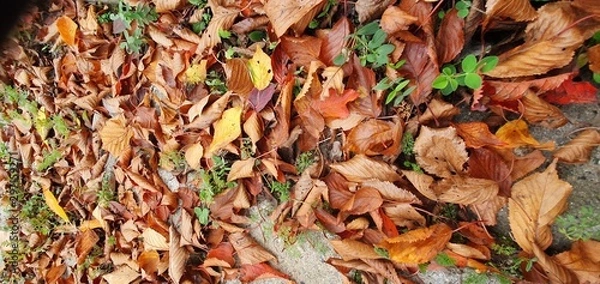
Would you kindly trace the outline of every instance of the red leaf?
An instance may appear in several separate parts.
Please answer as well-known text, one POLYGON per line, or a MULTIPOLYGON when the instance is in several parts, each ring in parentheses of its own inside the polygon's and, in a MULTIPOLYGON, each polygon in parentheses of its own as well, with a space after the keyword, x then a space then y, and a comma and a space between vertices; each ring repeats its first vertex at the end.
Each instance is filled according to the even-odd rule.
POLYGON ((530 89, 536 92, 544 92, 558 88, 561 84, 576 75, 573 73, 565 73, 565 74, 533 80, 518 82, 493 81, 487 80, 483 82, 483 95, 489 97, 493 100, 499 102, 516 100, 524 96, 530 89))
POLYGON ((457 9, 451 9, 444 17, 440 26, 440 29, 437 35, 436 40, 437 44, 436 45, 439 63, 440 65, 451 61, 460 53, 463 48, 465 40, 463 31, 464 25, 464 20, 457 15, 458 11, 457 9))
POLYGON ((289 70, 287 65, 290 59, 289 57, 283 49, 282 45, 277 45, 270 57, 271 57, 271 61, 274 78, 278 83, 283 85, 288 77, 288 73, 293 73, 294 67, 293 69, 293 65, 289 70))
POLYGON ((541 96, 547 102, 560 105, 580 103, 592 103, 597 102, 597 93, 598 89, 593 85, 589 82, 585 81, 581 82, 574 82, 573 79, 570 79, 565 81, 556 89, 552 91, 548 91, 541 96))
POLYGON ((242 265, 241 272, 241 278, 240 280, 244 283, 248 283, 253 281, 257 279, 274 278, 280 278, 289 279, 289 276, 273 268, 267 263, 260 263, 253 265, 242 265))
POLYGON ((258 112, 259 112, 269 103, 272 98, 276 88, 276 84, 269 84, 269 86, 263 90, 259 90, 255 88, 253 88, 251 92, 249 97, 249 101, 252 107, 258 112))
POLYGON ((379 213, 382 219, 382 230, 385 235, 389 238, 391 238, 395 237, 399 235, 399 233, 395 224, 392 219, 385 214, 383 208, 379 208, 379 213))
POLYGON ((340 54, 345 43, 347 37, 350 33, 351 25, 349 21, 346 17, 341 17, 332 28, 322 39, 323 41, 321 46, 320 55, 320 59, 328 66, 333 66, 333 59, 340 54))
POLYGON ((425 102, 427 97, 432 91, 432 83, 439 74, 438 66, 428 52, 428 48, 424 43, 407 42, 402 58, 406 60, 405 65, 401 68, 400 72, 405 74, 407 78, 411 79, 412 84, 416 86, 416 89, 411 93, 410 97, 414 104, 418 105, 425 102))
POLYGON ((351 89, 347 89, 340 95, 333 89, 329 89, 329 96, 323 100, 314 100, 311 105, 313 108, 322 114, 324 118, 345 118, 349 115, 349 111, 346 104, 355 100, 359 97, 359 93, 355 90, 351 89))

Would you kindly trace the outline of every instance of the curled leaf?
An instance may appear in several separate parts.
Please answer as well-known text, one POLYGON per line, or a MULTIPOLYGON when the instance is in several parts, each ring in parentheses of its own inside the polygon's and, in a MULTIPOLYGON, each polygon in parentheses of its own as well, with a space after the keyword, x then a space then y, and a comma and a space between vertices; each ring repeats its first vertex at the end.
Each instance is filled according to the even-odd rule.
POLYGON ((586 163, 589 159, 593 150, 600 145, 600 131, 592 129, 587 130, 583 131, 576 137, 570 141, 565 145, 554 152, 553 155, 554 157, 559 159, 560 162, 575 164, 582 163, 586 163))

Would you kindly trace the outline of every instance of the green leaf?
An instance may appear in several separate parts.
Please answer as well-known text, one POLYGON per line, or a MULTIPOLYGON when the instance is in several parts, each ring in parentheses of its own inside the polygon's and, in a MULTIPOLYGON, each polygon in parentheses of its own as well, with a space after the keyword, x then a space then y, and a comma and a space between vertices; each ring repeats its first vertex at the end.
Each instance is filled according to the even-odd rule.
POLYGON ((456 3, 455 8, 458 10, 462 10, 469 9, 470 5, 464 1, 460 1, 456 3))
POLYGON ((195 207, 194 210, 200 224, 204 225, 208 224, 210 211, 208 208, 200 207, 195 207))
POLYGON ((438 13, 438 17, 439 19, 443 19, 445 16, 446 12, 444 11, 439 11, 438 13))
POLYGON ((496 56, 485 56, 479 63, 479 64, 481 67, 481 72, 488 72, 495 68, 497 65, 499 61, 499 58, 496 56))
POLYGON ((448 77, 443 75, 444 74, 440 74, 432 83, 432 87, 436 89, 442 89, 446 88, 449 84, 448 79, 448 77))
POLYGON ((453 78, 449 78, 449 85, 452 91, 456 91, 458 88, 459 84, 457 80, 458 79, 453 78))
POLYGON ((319 22, 315 19, 314 19, 309 23, 308 28, 313 29, 317 28, 319 24, 319 22))
POLYGON ((375 54, 367 54, 366 57, 367 62, 373 63, 377 61, 377 55, 375 54))
POLYGON ((391 68, 396 70, 403 66, 406 62, 406 59, 405 61, 404 59, 399 61, 394 64, 388 63, 388 66, 391 68))
POLYGON ((389 89, 391 86, 391 81, 389 78, 385 77, 377 83, 375 87, 372 89, 376 90, 381 91, 389 89))
POLYGON ((594 82, 599 83, 600 85, 600 73, 593 73, 593 78, 594 82))
POLYGON ((464 79, 465 85, 468 87, 472 89, 476 89, 480 88, 482 84, 482 81, 481 76, 475 73, 466 73, 464 79))
POLYGON ((463 72, 468 73, 470 73, 475 72, 475 71, 477 67, 477 59, 475 55, 473 54, 469 54, 463 59, 461 65, 463 72))
POLYGON ((346 56, 343 53, 339 53, 333 60, 333 64, 337 66, 342 66, 347 60, 346 56))
POLYGON ((376 49, 376 52, 380 55, 384 55, 386 56, 390 54, 394 51, 395 47, 393 44, 385 44, 376 49))
POLYGON ((457 15, 459 18, 463 19, 467 17, 469 13, 469 10, 467 9, 460 9, 462 10, 458 10, 457 15))
POLYGON ((442 69, 442 73, 446 74, 447 75, 452 75, 456 74, 456 68, 452 65, 447 65, 442 69))
POLYGON ((368 42, 367 47, 371 49, 376 49, 378 48, 384 43, 387 36, 387 35, 383 30, 378 28, 372 38, 371 41, 368 42))
POLYGON ((356 35, 371 35, 375 34, 376 31, 379 30, 379 23, 376 21, 374 21, 362 27, 356 31, 356 35))
POLYGON ((248 36, 249 39, 254 42, 259 42, 263 41, 266 37, 266 33, 263 31, 257 30, 249 33, 248 36))
POLYGON ((223 39, 229 39, 231 36, 232 35, 230 31, 226 30, 219 30, 218 33, 219 37, 223 39))
POLYGON ((397 92, 398 91, 394 90, 390 92, 387 96, 385 102, 385 104, 389 104, 396 98, 397 92))

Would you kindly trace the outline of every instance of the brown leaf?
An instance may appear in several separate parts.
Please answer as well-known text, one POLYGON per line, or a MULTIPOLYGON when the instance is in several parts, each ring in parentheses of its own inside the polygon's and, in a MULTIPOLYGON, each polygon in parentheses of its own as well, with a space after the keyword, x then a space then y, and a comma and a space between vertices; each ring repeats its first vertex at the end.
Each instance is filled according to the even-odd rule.
POLYGON ((554 260, 560 264, 560 265, 569 269, 576 275, 580 283, 596 283, 600 277, 600 242, 591 240, 587 241, 581 241, 581 240, 572 244, 572 245, 570 250, 559 254, 553 257, 554 260))
POLYGON ((523 107, 523 116, 528 122, 533 123, 538 123, 544 127, 553 128, 557 128, 566 124, 568 120, 564 115, 561 110, 554 106, 541 99, 534 93, 530 91, 526 93, 526 95, 521 98, 521 100, 523 107))
POLYGON ((329 96, 324 99, 317 99, 312 101, 311 106, 321 114, 325 118, 346 118, 350 113, 349 109, 347 108, 347 104, 357 99, 360 94, 356 90, 350 89, 346 89, 340 95, 335 89, 329 89, 329 96))
POLYGON ((361 187, 344 205, 341 210, 350 214, 359 215, 376 210, 383 204, 383 200, 378 190, 374 188, 370 187, 361 187))
POLYGON ((395 0, 357 0, 355 3, 355 10, 358 15, 359 22, 362 23, 368 22, 380 16, 386 9, 389 6, 395 2, 395 0))
MULTIPOLYGON (((421 226, 425 225, 426 219, 412 206, 408 204, 399 204, 395 205, 391 205, 383 207, 384 212, 391 220, 395 226, 404 227, 411 229, 417 226, 421 226)), ((393 236, 386 233, 386 235, 391 237, 393 236)), ((397 232, 394 233, 397 235, 397 232)), ((384 226, 385 229, 385 223, 384 226)))
POLYGON ((570 62, 576 49, 580 47, 584 40, 582 33, 576 28, 571 26, 576 20, 569 2, 564 1, 552 3, 545 5, 538 11, 539 17, 533 22, 528 25, 526 39, 524 44, 506 52, 500 55, 498 65, 492 70, 484 74, 492 77, 507 78, 535 75, 543 74, 553 69, 565 66, 570 62))
POLYGON ((450 119, 456 115, 460 113, 460 110, 452 104, 436 98, 434 98, 427 104, 427 108, 425 111, 418 119, 420 123, 425 123, 429 121, 433 120, 437 122, 446 119, 450 119))
POLYGON ((173 225, 169 227, 169 249, 168 256, 169 254, 168 274, 171 279, 174 283, 180 283, 181 278, 185 272, 185 268, 186 262, 188 258, 189 252, 185 248, 181 247, 180 242, 180 236, 173 225))
POLYGON ((202 54, 211 49, 221 42, 221 38, 219 35, 219 30, 229 30, 238 16, 240 11, 240 9, 234 6, 230 6, 226 7, 221 5, 221 1, 215 0, 213 1, 208 1, 208 7, 210 7, 213 14, 212 18, 203 34, 199 43, 196 49, 196 54, 202 54))
POLYGON ((568 283, 577 283, 577 277, 574 272, 567 268, 563 266, 554 259, 547 255, 541 247, 538 244, 534 243, 532 245, 533 253, 537 259, 537 263, 543 268, 547 275, 551 283, 555 284, 568 283))
POLYGON ((318 38, 311 36, 304 35, 300 37, 287 36, 283 36, 280 38, 282 47, 293 63, 294 62, 297 66, 302 66, 307 69, 309 68, 312 61, 318 61, 319 56, 321 51, 322 44, 322 40, 318 38))
POLYGON ((106 274, 102 275, 102 278, 110 284, 128 284, 132 282, 142 275, 128 266, 124 264, 117 267, 113 272, 106 274))
POLYGON ((438 58, 438 64, 442 65, 443 64, 452 61, 462 50, 465 42, 464 27, 464 20, 458 16, 458 9, 452 9, 445 14, 436 37, 436 46, 438 58))
POLYGON ((389 36, 399 31, 404 30, 408 30, 409 26, 417 22, 418 18, 411 15, 403 10, 399 7, 395 6, 388 6, 383 13, 381 17, 380 25, 382 30, 386 32, 389 36))
POLYGON ((431 200, 437 201, 437 196, 436 192, 431 188, 434 183, 434 179, 430 176, 423 173, 419 173, 414 171, 402 171, 402 172, 416 189, 423 195, 431 200))
POLYGON ((498 183, 500 195, 507 197, 510 196, 510 189, 512 185, 511 170, 505 161, 497 153, 485 148, 481 148, 477 149, 472 149, 468 162, 468 172, 471 177, 482 178, 493 180, 498 183))
POLYGON ((577 7, 589 13, 595 14, 596 17, 600 16, 600 3, 594 0, 574 0, 573 2, 573 6, 577 7))
POLYGON ((344 176, 348 181, 359 182, 375 179, 383 181, 391 181, 391 182, 400 180, 401 178, 396 171, 396 168, 387 163, 375 160, 361 154, 360 154, 347 161, 330 165, 332 169, 344 176))
POLYGON ((151 228, 146 228, 142 234, 144 246, 144 249, 148 250, 152 249, 157 250, 168 251, 169 249, 169 245, 167 241, 167 238, 155 230, 151 228))
POLYGON ((328 66, 333 66, 333 59, 341 53, 351 29, 351 24, 347 17, 341 17, 323 38, 321 36, 322 42, 319 60, 320 59, 323 62, 328 66))
POLYGON ((99 132, 100 137, 102 140, 102 149, 106 150, 114 156, 119 157, 122 152, 129 147, 130 141, 133 136, 133 130, 129 127, 127 127, 127 123, 126 118, 122 114, 107 121, 103 128, 99 132))
POLYGON ((510 101, 519 99, 531 90, 535 91, 537 93, 541 93, 558 88, 563 82, 574 76, 574 73, 566 73, 558 75, 539 79, 516 82, 510 82, 486 80, 483 81, 484 86, 490 87, 493 89, 493 93, 487 94, 492 100, 500 102, 505 101, 510 101))
POLYGON ((457 136, 455 128, 450 127, 439 129, 434 129, 423 126, 418 137, 415 139, 414 149, 417 163, 425 170, 440 177, 447 177, 451 175, 464 172, 463 166, 466 162, 468 157, 465 142, 457 136))
POLYGON ((274 0, 267 2, 264 7, 266 13, 269 18, 277 37, 283 36, 290 27, 299 21, 315 7, 322 4, 325 0, 310 0, 306 1, 298 0, 274 0))
POLYGON ((258 244, 248 235, 244 233, 240 232, 236 232, 229 235, 229 240, 237 253, 239 258, 242 265, 254 265, 263 262, 275 259, 275 256, 270 253, 258 244))
POLYGON ((494 181, 486 179, 468 177, 453 175, 442 180, 435 185, 434 190, 439 193, 438 200, 446 202, 459 204, 463 205, 480 204, 491 199, 497 195, 499 189, 498 184, 494 181))
POLYGON ((465 142, 467 147, 472 148, 478 149, 487 146, 503 146, 506 144, 499 139, 493 134, 490 131, 488 125, 482 122, 467 122, 465 123, 459 123, 454 125, 456 128, 458 134, 465 142))
POLYGON ((156 7, 156 12, 161 13, 167 12, 170 11, 175 10, 180 7, 187 3, 187 1, 183 0, 155 0, 153 1, 156 7))
POLYGON ((401 146, 402 126, 401 122, 393 122, 374 119, 370 119, 362 122, 351 130, 347 138, 346 149, 357 154, 363 154, 371 156, 382 154, 388 156, 395 156, 399 154, 401 150, 401 146))
POLYGON ((76 262, 80 265, 85 261, 89 254, 96 245, 100 239, 98 235, 92 230, 86 230, 77 236, 75 250, 78 258, 76 262))
POLYGON ((158 268, 160 261, 158 252, 154 250, 148 250, 144 251, 138 256, 137 261, 140 268, 147 274, 151 275, 155 274, 158 268))
POLYGON ((439 74, 439 69, 437 63, 437 58, 429 53, 428 48, 425 44, 416 42, 408 42, 405 47, 402 57, 406 62, 400 70, 401 74, 405 74, 407 79, 411 79, 411 81, 416 88, 410 95, 412 102, 416 105, 418 105, 425 102, 427 97, 432 93, 432 83, 439 74))
POLYGON ((444 248, 451 238, 452 232, 450 227, 442 223, 429 227, 412 230, 399 236, 392 238, 388 238, 378 245, 387 249, 391 260, 400 264, 419 264, 428 262, 432 259, 444 248))
POLYGON ((234 249, 230 242, 222 242, 215 247, 210 249, 207 254, 203 266, 216 266, 232 268, 235 264, 234 249))
POLYGON ((596 73, 600 73, 600 44, 597 44, 593 46, 589 48, 588 47, 587 54, 589 62, 589 67, 592 72, 596 73))
POLYGON ((254 167, 257 159, 252 157, 247 159, 241 160, 237 160, 231 165, 231 169, 227 177, 227 181, 233 181, 241 178, 245 178, 252 177, 254 173, 254 167))
POLYGON ((552 234, 550 226, 554 221, 556 217, 566 209, 567 205, 567 200, 572 190, 572 186, 568 183, 559 179, 556 169, 556 159, 544 172, 531 175, 514 184, 512 191, 512 195, 509 199, 509 216, 510 226, 516 242, 526 253, 534 253, 534 246, 539 245, 542 250, 546 249, 552 242, 552 234))
POLYGON ((557 150, 553 153, 553 157, 558 158, 560 162, 573 164, 584 163, 588 162, 590 158, 592 152, 596 147, 600 145, 600 131, 592 129, 588 129, 583 131, 565 145, 557 150))
POLYGON ((254 87, 248 70, 247 63, 243 59, 235 58, 227 61, 225 65, 225 71, 227 78, 227 87, 230 91, 246 96, 254 87))
POLYGON ((343 260, 347 261, 357 259, 379 259, 384 257, 375 252, 375 248, 371 245, 369 245, 359 241, 348 239, 341 240, 331 240, 330 242, 336 252, 341 256, 343 260))
POLYGON ((289 276, 277 270, 272 267, 267 263, 260 263, 253 265, 242 265, 240 272, 241 276, 240 280, 244 283, 249 283, 255 280, 273 278, 278 278, 289 279, 289 276))
POLYGON ((415 204, 420 204, 421 202, 416 196, 407 190, 401 188, 388 181, 382 181, 373 180, 369 181, 366 181, 361 184, 361 186, 366 187, 371 187, 377 189, 381 195, 384 199, 398 202, 415 204))
POLYGON ((483 27, 485 27, 493 20, 497 18, 509 18, 514 20, 518 22, 526 21, 530 21, 536 18, 537 14, 534 8, 528 0, 490 0, 486 2, 486 17, 483 23, 483 27))

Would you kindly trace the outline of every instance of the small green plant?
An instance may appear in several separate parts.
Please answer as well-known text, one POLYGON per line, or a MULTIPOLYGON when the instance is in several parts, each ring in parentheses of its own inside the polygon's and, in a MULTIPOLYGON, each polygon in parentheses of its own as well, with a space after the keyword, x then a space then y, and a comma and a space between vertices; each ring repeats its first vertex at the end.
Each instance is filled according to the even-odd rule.
POLYGON ((194 212, 196 215, 200 224, 205 225, 207 225, 209 222, 210 209, 205 207, 195 207, 194 210, 194 212))
POLYGON ((134 7, 127 4, 123 1, 120 1, 117 10, 100 15, 98 19, 100 23, 104 23, 113 22, 113 33, 120 34, 124 37, 124 41, 120 43, 120 47, 126 50, 130 54, 139 54, 147 41, 144 38, 144 28, 149 24, 156 21, 158 19, 158 15, 154 9, 154 8, 147 5, 139 5, 134 7))
MULTIPOLYGON (((362 66, 369 66, 373 68, 381 67, 389 63, 389 55, 394 51, 395 47, 393 44, 385 43, 386 41, 387 35, 381 28, 378 21, 374 21, 360 28, 354 33, 350 35, 351 40, 353 44, 352 50, 357 53, 362 66)), ((349 53, 346 49, 341 54, 335 57, 333 61, 335 65, 340 66, 347 62, 349 57, 349 53)))
POLYGON ((226 84, 221 74, 215 70, 211 70, 207 75, 206 79, 204 83, 209 87, 211 94, 222 94, 226 93, 228 89, 227 88, 226 84))
POLYGON ((384 258, 389 259, 389 251, 387 249, 379 247, 375 247, 374 250, 376 253, 384 258))
POLYGON ((213 200, 215 196, 225 190, 236 186, 236 182, 228 182, 227 179, 230 170, 230 166, 228 163, 223 157, 217 156, 213 156, 212 160, 214 164, 213 167, 208 170, 200 169, 200 176, 202 180, 202 183, 199 190, 199 196, 200 200, 206 204, 210 204, 213 200))
POLYGON ((50 209, 47 205, 42 195, 37 194, 30 197, 23 205, 20 212, 19 216, 23 222, 30 225, 33 232, 37 232, 45 236, 49 235, 59 222, 55 216, 56 216, 50 209))
POLYGON ((324 18, 330 13, 331 9, 337 5, 338 4, 336 0, 327 0, 327 2, 324 7, 322 11, 310 22, 308 26, 311 30, 317 28, 324 18))
POLYGON ((385 104, 388 105, 398 106, 401 102, 415 90, 416 86, 413 86, 406 88, 410 82, 409 80, 401 77, 394 80, 393 81, 386 77, 385 76, 373 89, 383 91, 389 90, 389 91, 386 97, 385 104))
POLYGON ((474 271, 470 271, 463 280, 462 283, 467 284, 486 284, 490 282, 490 279, 487 273, 478 273, 474 271))
POLYGON ((303 172, 310 166, 317 161, 316 160, 316 159, 314 151, 309 151, 307 152, 302 152, 298 157, 295 162, 295 167, 299 175, 303 172))
POLYGON ((462 59, 461 66, 462 72, 458 74, 455 65, 446 65, 442 70, 442 74, 441 72, 432 83, 433 88, 440 90, 442 94, 447 96, 457 90, 459 86, 465 86, 471 89, 476 89, 482 86, 482 79, 479 73, 491 71, 498 63, 498 56, 488 56, 478 61, 475 55, 471 54, 462 59))
POLYGON ((290 194, 290 190, 293 184, 289 181, 283 182, 279 182, 275 180, 274 180, 270 182, 269 181, 269 186, 271 193, 273 193, 280 203, 283 203, 289 200, 290 194))
POLYGON ((37 164, 36 168, 34 169, 39 172, 43 172, 50 168, 52 166, 62 157, 62 153, 60 150, 56 149, 51 149, 50 151, 44 150, 43 151, 43 157, 41 162, 37 164))
POLYGON ((512 256, 514 255, 518 252, 517 248, 510 244, 504 243, 496 243, 492 244, 491 248, 493 252, 499 255, 508 256, 512 256))
POLYGON ((111 201, 115 201, 116 197, 115 192, 111 186, 110 182, 113 174, 108 172, 105 172, 102 179, 101 186, 100 190, 96 193, 98 205, 102 207, 107 207, 111 201))
POLYGON ((202 9, 203 8, 208 4, 208 0, 188 0, 189 3, 197 7, 198 8, 202 9))
POLYGON ((451 267, 456 265, 456 261, 447 254, 443 252, 439 252, 434 259, 436 263, 442 266, 447 267, 451 267))
POLYGON ((600 73, 593 73, 593 77, 592 77, 594 82, 598 84, 600 84, 600 73))
POLYGON ((569 239, 574 241, 579 240, 590 240, 588 239, 600 240, 600 218, 598 218, 599 211, 590 206, 582 206, 576 214, 565 214, 558 217, 556 223, 559 229, 559 232, 566 236, 569 239))
POLYGON ((185 157, 183 152, 177 151, 168 151, 164 152, 161 152, 160 155, 159 162, 159 166, 169 170, 182 170, 186 168, 187 164, 185 157))
POLYGON ((415 140, 413 134, 409 132, 405 132, 403 136, 401 142, 402 147, 402 151, 406 158, 406 159, 403 163, 404 166, 418 173, 423 173, 423 172, 419 165, 412 160, 414 156, 414 146, 415 140))
MULTIPOLYGON (((469 11, 472 6, 472 4, 470 0, 461 0, 457 2, 456 3, 454 7, 458 11, 457 13, 458 17, 463 18, 463 19, 467 17, 469 13, 469 11)), ((447 12, 442 10, 438 14, 439 19, 443 19, 446 13, 447 12)))
POLYGON ((213 16, 209 9, 208 9, 202 14, 201 18, 202 17, 200 21, 193 23, 192 24, 192 31, 193 31, 198 34, 202 33, 206 28, 210 22, 213 16))

